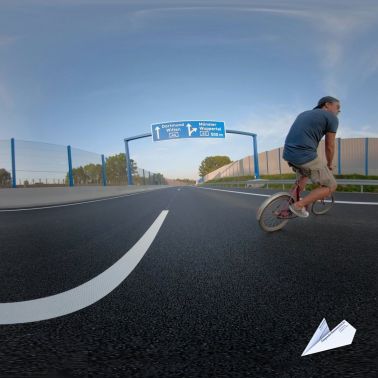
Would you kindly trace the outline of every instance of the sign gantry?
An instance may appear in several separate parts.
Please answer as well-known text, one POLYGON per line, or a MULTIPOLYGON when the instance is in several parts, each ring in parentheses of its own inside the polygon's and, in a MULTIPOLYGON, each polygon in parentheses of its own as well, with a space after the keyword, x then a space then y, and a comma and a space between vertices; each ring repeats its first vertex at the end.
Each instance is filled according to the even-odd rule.
POLYGON ((226 130, 224 122, 214 121, 175 121, 173 122, 168 122, 152 124, 150 133, 143 134, 127 138, 124 139, 127 164, 128 185, 133 185, 133 180, 131 166, 130 154, 128 145, 129 141, 143 138, 152 137, 152 141, 157 142, 176 139, 182 139, 186 138, 190 139, 197 138, 225 138, 226 133, 238 134, 253 137, 254 176, 257 180, 259 177, 259 169, 257 145, 257 134, 248 132, 235 130, 226 130))

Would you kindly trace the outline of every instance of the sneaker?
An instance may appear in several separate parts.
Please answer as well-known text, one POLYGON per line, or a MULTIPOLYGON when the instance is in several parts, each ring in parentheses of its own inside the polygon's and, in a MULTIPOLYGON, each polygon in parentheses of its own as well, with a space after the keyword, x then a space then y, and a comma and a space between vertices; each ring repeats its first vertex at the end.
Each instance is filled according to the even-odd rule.
POLYGON ((307 218, 309 216, 309 212, 307 211, 306 211, 305 207, 303 207, 300 209, 295 208, 294 205, 295 204, 290 204, 289 207, 293 214, 297 215, 299 217, 307 218))

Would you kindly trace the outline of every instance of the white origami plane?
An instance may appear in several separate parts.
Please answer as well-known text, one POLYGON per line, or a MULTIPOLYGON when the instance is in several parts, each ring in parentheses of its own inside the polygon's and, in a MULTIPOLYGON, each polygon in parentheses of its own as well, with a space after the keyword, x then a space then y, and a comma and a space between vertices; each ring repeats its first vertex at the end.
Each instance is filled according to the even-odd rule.
POLYGON ((355 335, 356 329, 352 326, 345 320, 344 320, 339 324, 331 331, 330 331, 325 319, 323 319, 318 328, 314 334, 306 348, 302 354, 303 356, 320 352, 340 347, 351 344, 355 335))

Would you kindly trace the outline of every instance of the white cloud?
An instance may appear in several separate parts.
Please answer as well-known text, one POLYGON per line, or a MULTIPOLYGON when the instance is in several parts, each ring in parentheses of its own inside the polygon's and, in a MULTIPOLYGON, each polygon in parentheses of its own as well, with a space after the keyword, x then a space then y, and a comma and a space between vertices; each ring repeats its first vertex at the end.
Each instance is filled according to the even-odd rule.
POLYGON ((320 65, 324 73, 323 82, 324 87, 328 94, 332 94, 341 97, 347 97, 352 77, 363 75, 367 77, 374 73, 378 67, 377 54, 371 63, 371 61, 361 59, 360 56, 370 55, 374 52, 377 53, 375 48, 365 51, 363 47, 359 47, 358 53, 355 46, 352 50, 352 45, 359 38, 363 37, 372 28, 376 28, 378 24, 378 7, 376 6, 371 9, 342 9, 336 13, 329 12, 328 9, 313 12, 307 18, 312 25, 318 38, 314 43, 313 47, 317 52, 320 65), (348 80, 344 79, 348 76, 348 80))
POLYGON ((292 124, 297 116, 303 109, 299 111, 294 111, 283 110, 279 107, 269 108, 265 107, 262 113, 252 115, 245 120, 236 125, 235 129, 252 132, 257 134, 258 151, 264 151, 283 146, 287 134, 292 124))
POLYGON ((360 127, 357 129, 350 126, 347 126, 343 125, 343 127, 339 129, 338 135, 337 136, 341 138, 367 138, 365 137, 374 138, 378 138, 378 130, 377 126, 368 125, 364 125, 360 127))
MULTIPOLYGON (((288 16, 306 16, 308 11, 293 9, 285 9, 281 7, 260 7, 248 4, 244 6, 224 5, 217 4, 216 6, 212 6, 210 2, 203 1, 200 6, 191 5, 187 6, 182 4, 178 6, 169 6, 162 4, 158 7, 147 8, 134 11, 128 14, 128 23, 123 25, 131 28, 135 31, 140 31, 145 28, 155 24, 159 21, 159 17, 163 22, 163 26, 170 22, 166 19, 172 18, 176 19, 184 13, 192 12, 196 15, 206 12, 214 18, 214 14, 224 13, 228 15, 230 20, 232 20, 231 13, 240 13, 244 14, 247 12, 272 14, 288 16)), ((257 41, 275 41, 278 37, 270 33, 257 36, 242 36, 238 35, 232 36, 202 36, 201 39, 196 38, 196 45, 209 43, 216 44, 235 43, 235 41, 246 43, 257 41)))
POLYGON ((366 80, 367 79, 371 76, 376 74, 378 71, 378 43, 376 47, 376 49, 373 49, 365 52, 360 56, 358 60, 358 64, 364 67, 364 70, 359 70, 358 72, 362 80, 366 80))
MULTIPOLYGON (((362 59, 359 55, 366 55, 361 46, 356 57, 350 55, 352 43, 369 31, 369 28, 376 27, 378 22, 378 5, 372 2, 360 2, 356 5, 346 2, 342 7, 326 2, 316 5, 293 1, 284 3, 280 2, 270 2, 270 6, 262 6, 263 2, 238 2, 235 6, 223 1, 215 6, 211 1, 204 1, 193 6, 182 3, 178 6, 167 6, 168 2, 158 7, 139 10, 132 13, 133 24, 135 28, 140 30, 151 25, 160 18, 164 25, 172 18, 177 16, 184 12, 196 14, 203 12, 209 12, 212 16, 221 12, 229 14, 236 13, 258 13, 276 15, 280 17, 291 17, 298 21, 306 21, 314 32, 305 37, 308 48, 316 52, 320 68, 323 73, 322 83, 325 93, 346 99, 355 76, 367 78, 378 70, 378 55, 371 59, 362 59), (350 80, 345 80, 346 75, 350 80)), ((271 31, 267 32, 262 30, 259 35, 246 35, 227 33, 208 35, 192 40, 198 45, 213 45, 243 43, 248 44, 259 41, 274 42, 280 39, 280 35, 276 35, 271 31)), ((373 48, 366 53, 371 56, 377 50, 373 48)), ((182 38, 181 43, 191 42, 190 38, 182 38)))

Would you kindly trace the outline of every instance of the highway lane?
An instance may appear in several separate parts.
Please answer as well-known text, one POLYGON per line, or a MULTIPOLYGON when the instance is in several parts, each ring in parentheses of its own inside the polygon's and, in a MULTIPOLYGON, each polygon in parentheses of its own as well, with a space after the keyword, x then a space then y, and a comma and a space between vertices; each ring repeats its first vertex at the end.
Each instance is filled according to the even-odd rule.
MULTIPOLYGON (((168 209, 169 213, 152 245, 137 267, 117 289, 97 303, 73 314, 41 322, 0 326, 0 376, 88 376, 101 373, 110 376, 218 376, 299 376, 375 376, 377 348, 377 206, 337 205, 326 216, 292 220, 282 232, 271 234, 262 233, 255 220, 256 210, 264 198, 188 187, 180 190, 174 188, 93 204, 31 212, 0 214, 1 275, 0 302, 33 299, 70 289, 96 276, 113 264, 136 243, 162 210, 168 209), (299 357, 324 316, 332 328, 345 318, 357 329, 353 345, 306 357, 299 357)), ((369 202, 378 197, 368 196, 369 202)))
POLYGON ((163 209, 167 209, 172 198, 170 190, 158 190, 152 198, 151 192, 109 200, 66 207, 10 213, 0 213, 0 243, 3 262, 0 267, 0 274, 3 278, 2 290, 0 294, 0 302, 26 300, 52 295, 76 286, 98 275, 115 262, 134 245, 163 209))

